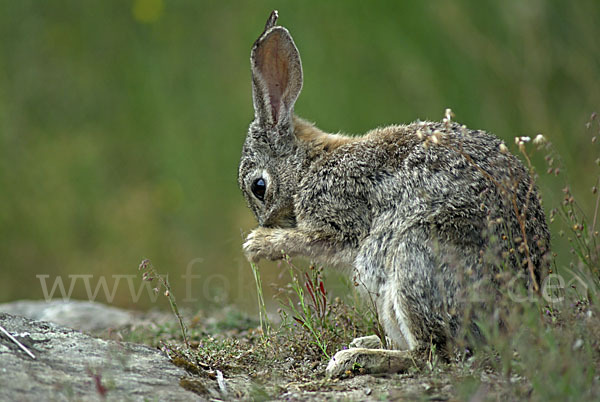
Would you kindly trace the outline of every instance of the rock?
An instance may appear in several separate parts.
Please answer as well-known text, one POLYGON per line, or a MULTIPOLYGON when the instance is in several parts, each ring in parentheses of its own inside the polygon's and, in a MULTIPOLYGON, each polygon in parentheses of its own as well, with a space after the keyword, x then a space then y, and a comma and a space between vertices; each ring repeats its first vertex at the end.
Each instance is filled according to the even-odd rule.
POLYGON ((136 313, 112 307, 99 303, 90 301, 64 300, 41 301, 37 301, 25 300, 2 304, 0 304, 0 312, 4 312, 9 314, 22 316, 36 320, 49 321, 64 326, 82 331, 91 332, 104 330, 110 328, 117 328, 128 324, 135 320, 136 313))
POLYGON ((39 400, 82 400, 86 401, 107 400, 200 400, 201 397, 179 386, 180 380, 190 378, 184 370, 173 365, 161 351, 143 345, 99 339, 51 323, 0 313, 0 324, 35 355, 35 360, 30 357, 4 335, 0 333, 0 400, 34 401, 39 400))

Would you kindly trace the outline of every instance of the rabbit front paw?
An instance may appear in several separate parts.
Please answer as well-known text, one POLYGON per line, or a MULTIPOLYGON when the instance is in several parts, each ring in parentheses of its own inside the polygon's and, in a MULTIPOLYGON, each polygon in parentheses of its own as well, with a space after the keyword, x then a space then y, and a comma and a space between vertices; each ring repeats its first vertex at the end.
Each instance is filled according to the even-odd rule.
POLYGON ((279 245, 281 244, 280 237, 275 229, 261 228, 257 228, 250 233, 243 244, 243 249, 247 259, 252 262, 257 262, 261 259, 276 260, 284 258, 284 250, 279 245))

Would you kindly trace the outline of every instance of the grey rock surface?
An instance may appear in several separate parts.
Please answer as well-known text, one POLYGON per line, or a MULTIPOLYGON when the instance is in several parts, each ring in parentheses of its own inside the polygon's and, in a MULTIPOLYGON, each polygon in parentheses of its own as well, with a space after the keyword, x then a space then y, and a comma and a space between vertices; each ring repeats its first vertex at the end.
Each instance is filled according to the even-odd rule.
POLYGON ((107 400, 167 400, 174 401, 201 400, 199 396, 179 386, 180 379, 189 376, 184 370, 171 364, 169 360, 161 351, 142 345, 99 339, 47 322, 33 320, 0 312, 0 325, 30 350, 37 358, 32 359, 4 335, 0 333, 0 400, 23 401, 58 400, 82 400, 86 401, 107 400))
POLYGON ((68 300, 57 299, 48 301, 38 300, 24 300, 0 304, 0 312, 23 316, 32 319, 52 322, 64 326, 82 331, 90 332, 102 330, 109 328, 117 328, 128 324, 136 319, 136 313, 134 312, 112 307, 99 303, 90 301, 68 300))

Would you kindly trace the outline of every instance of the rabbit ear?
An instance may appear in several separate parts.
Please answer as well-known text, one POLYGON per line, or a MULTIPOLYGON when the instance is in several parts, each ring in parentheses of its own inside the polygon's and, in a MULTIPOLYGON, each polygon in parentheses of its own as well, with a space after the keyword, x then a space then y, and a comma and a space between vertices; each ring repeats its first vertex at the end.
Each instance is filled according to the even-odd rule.
POLYGON ((302 87, 302 70, 300 56, 291 36, 285 28, 275 25, 277 18, 277 11, 273 11, 267 21, 264 32, 255 43, 252 49, 251 58, 253 93, 255 116, 260 123, 268 127, 274 127, 290 121, 294 105, 302 87))

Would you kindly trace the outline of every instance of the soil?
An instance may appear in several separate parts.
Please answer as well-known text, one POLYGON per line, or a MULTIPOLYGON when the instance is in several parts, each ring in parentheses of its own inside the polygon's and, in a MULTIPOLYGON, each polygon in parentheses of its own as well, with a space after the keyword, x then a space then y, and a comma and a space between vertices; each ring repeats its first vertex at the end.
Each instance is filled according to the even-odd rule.
MULTIPOLYGON (((443 363, 434 359, 421 368, 415 367, 407 373, 372 375, 358 369, 354 372, 347 372, 345 378, 330 379, 325 376, 325 369, 329 359, 313 341, 308 333, 298 326, 285 327, 276 322, 268 336, 263 334, 257 322, 232 308, 209 314, 198 314, 193 318, 189 329, 190 347, 186 347, 175 321, 165 324, 167 317, 160 319, 161 324, 154 325, 145 320, 146 325, 111 331, 110 336, 140 342, 159 347, 169 356, 174 364, 184 369, 193 376, 180 381, 181 386, 204 397, 215 399, 290 400, 314 401, 331 400, 432 400, 440 401, 470 399, 474 400, 527 398, 532 389, 527 380, 514 376, 509 378, 495 373, 493 369, 472 358, 443 363)), ((154 313, 154 318, 160 317, 154 313)))

